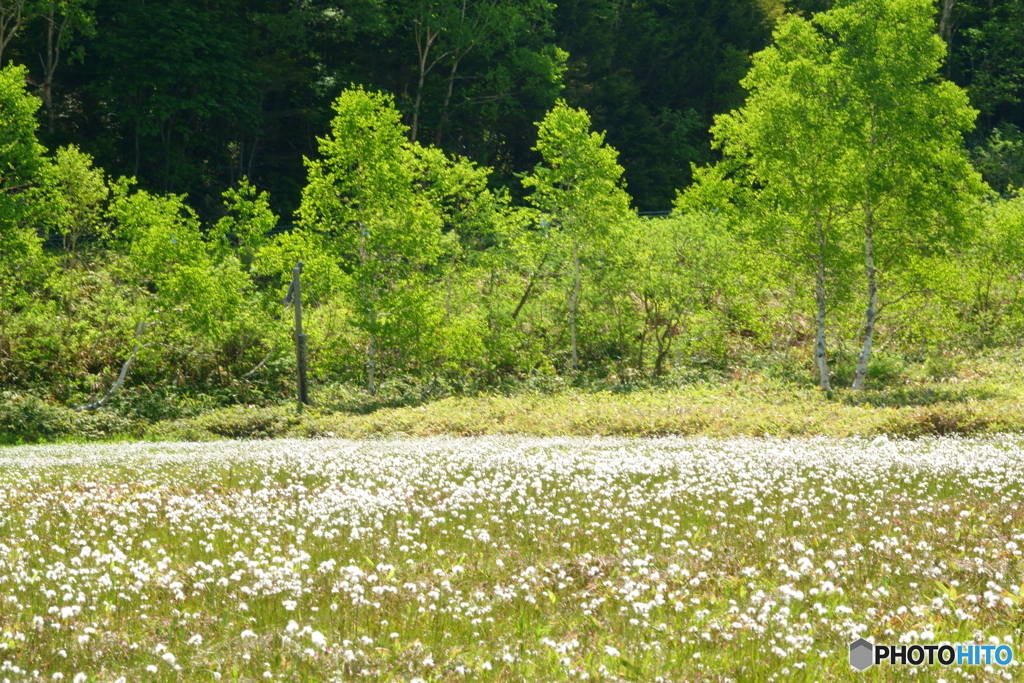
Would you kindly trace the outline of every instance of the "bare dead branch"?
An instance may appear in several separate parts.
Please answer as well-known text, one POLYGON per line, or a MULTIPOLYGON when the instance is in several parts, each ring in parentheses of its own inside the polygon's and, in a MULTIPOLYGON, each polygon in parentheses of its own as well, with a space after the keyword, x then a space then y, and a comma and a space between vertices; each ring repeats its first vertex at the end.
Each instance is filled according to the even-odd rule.
POLYGON ((260 361, 256 366, 246 373, 242 375, 242 378, 247 379, 252 376, 262 368, 263 368, 275 352, 277 344, 276 341, 272 346, 267 356, 260 361))
POLYGON ((90 410, 94 410, 103 406, 113 397, 123 384, 127 376, 129 369, 140 351, 148 347, 155 345, 162 345, 155 342, 140 344, 140 337, 150 328, 155 325, 160 324, 158 320, 149 322, 140 321, 136 329, 135 336, 136 341, 132 353, 122 366, 117 379, 105 395, 97 401, 74 408, 75 412, 80 412, 90 410))

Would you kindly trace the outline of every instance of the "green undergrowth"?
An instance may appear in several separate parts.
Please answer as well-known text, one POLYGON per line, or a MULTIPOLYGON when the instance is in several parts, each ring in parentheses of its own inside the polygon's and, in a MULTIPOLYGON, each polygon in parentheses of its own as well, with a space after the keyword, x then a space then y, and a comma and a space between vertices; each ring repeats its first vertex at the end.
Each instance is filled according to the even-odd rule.
POLYGON ((724 378, 703 378, 687 383, 651 385, 598 382, 574 386, 560 380, 508 388, 502 393, 441 392, 435 387, 406 387, 378 397, 368 397, 351 387, 322 387, 313 393, 314 404, 300 412, 293 402, 264 405, 207 405, 192 399, 190 411, 164 411, 162 419, 143 418, 126 400, 95 412, 80 412, 29 394, 0 393, 0 443, 141 439, 197 441, 289 437, 348 437, 518 434, 525 435, 631 436, 697 435, 723 437, 752 436, 869 436, 883 434, 900 437, 961 434, 1024 433, 1024 365, 1014 357, 908 364, 887 385, 877 381, 866 391, 837 390, 828 392, 765 373, 739 370, 724 378))
POLYGON ((844 436, 885 434, 907 437, 995 432, 1024 432, 1024 412, 1020 395, 1003 395, 988 399, 943 400, 922 405, 901 404, 876 397, 881 406, 839 391, 830 396, 807 391, 760 393, 734 387, 704 387, 690 390, 636 392, 631 394, 567 392, 555 395, 526 395, 446 398, 417 407, 388 408, 365 414, 308 410, 300 416, 293 407, 254 408, 234 407, 212 411, 199 417, 155 424, 144 433, 148 438, 164 440, 208 440, 221 438, 310 437, 343 437, 519 434, 539 436, 574 435, 626 436, 637 437, 674 435, 735 436, 844 436))

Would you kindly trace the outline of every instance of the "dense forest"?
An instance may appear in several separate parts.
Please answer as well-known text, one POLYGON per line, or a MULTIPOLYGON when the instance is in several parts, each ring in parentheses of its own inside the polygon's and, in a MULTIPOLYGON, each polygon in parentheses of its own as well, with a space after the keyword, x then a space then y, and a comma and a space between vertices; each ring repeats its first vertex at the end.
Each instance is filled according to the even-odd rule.
MULTIPOLYGON (((773 25, 785 11, 808 15, 831 6, 826 0, 569 0, 555 4, 541 0, 390 1, 260 0, 4 0, 0 5, 0 64, 25 64, 32 92, 42 98, 40 141, 49 149, 74 143, 112 175, 136 177, 145 190, 180 193, 205 220, 220 217, 220 194, 243 177, 270 194, 273 209, 290 223, 306 179, 302 158, 317 156, 317 138, 329 129, 332 101, 350 84, 392 93, 413 139, 494 169, 491 182, 521 197, 517 176, 537 164, 535 124, 559 97, 590 112, 595 130, 607 131, 608 143, 617 149, 635 207, 641 211, 668 211, 677 191, 690 183, 690 164, 713 160, 708 131, 714 117, 743 103, 744 90, 738 83, 748 68, 750 55, 770 44, 773 25)), ((941 74, 967 90, 980 116, 966 143, 1000 190, 1011 180, 1000 156, 1006 143, 1019 142, 1024 122, 1024 4, 1019 0, 944 0, 936 7, 935 24, 949 51, 941 74)))
POLYGON ((1024 0, 577 0, 297 1, 255 0, 0 0, 0 387, 74 405, 101 402, 111 386, 122 387, 112 404, 159 419, 189 403, 272 402, 287 394, 294 372, 290 314, 281 303, 296 262, 301 261, 312 379, 321 395, 401 384, 421 396, 527 382, 599 380, 612 383, 695 378, 766 368, 821 385, 864 387, 896 356, 927 359, 938 371, 950 350, 1018 344, 1024 329, 1024 198, 1024 0))

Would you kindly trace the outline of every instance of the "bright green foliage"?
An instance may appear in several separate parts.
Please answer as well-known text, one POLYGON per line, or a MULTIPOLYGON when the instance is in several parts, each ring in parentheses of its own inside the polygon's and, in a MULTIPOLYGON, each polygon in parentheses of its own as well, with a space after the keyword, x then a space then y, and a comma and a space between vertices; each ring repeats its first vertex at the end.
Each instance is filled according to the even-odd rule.
POLYGON ((40 102, 25 91, 26 69, 9 65, 0 71, 0 371, 18 366, 11 344, 3 341, 12 331, 14 312, 30 304, 44 274, 44 262, 40 241, 32 223, 38 206, 32 191, 43 168, 42 149, 35 139, 36 123, 35 114, 40 102))
POLYGON ((708 206, 721 201, 731 188, 721 186, 727 179, 748 189, 737 196, 748 229, 760 243, 790 263, 814 285, 816 309, 815 357, 821 388, 830 388, 825 321, 831 298, 849 282, 849 226, 843 221, 849 210, 843 181, 838 172, 846 152, 846 133, 849 111, 836 105, 846 96, 842 69, 830 61, 827 40, 809 22, 795 16, 782 21, 775 33, 775 44, 754 56, 754 66, 741 84, 751 93, 741 110, 717 118, 712 131, 715 146, 726 156, 719 171, 701 174, 692 199, 683 199, 683 205, 708 206))
POLYGON ((176 195, 156 196, 142 190, 133 191, 131 180, 119 180, 114 185, 109 215, 114 224, 114 235, 127 243, 127 249, 139 296, 149 300, 149 292, 154 292, 144 317, 146 322, 157 321, 168 327, 169 333, 180 339, 183 334, 200 335, 215 343, 223 338, 242 306, 245 292, 249 286, 237 259, 229 258, 216 265, 212 262, 197 219, 192 211, 185 206, 181 197, 176 195))
POLYGON ((845 73, 845 93, 832 107, 843 107, 848 115, 844 132, 845 159, 835 173, 858 212, 855 222, 862 227, 869 219, 873 224, 878 255, 888 261, 913 254, 906 243, 959 244, 968 236, 972 203, 984 190, 964 151, 963 133, 972 129, 977 112, 970 107, 965 91, 938 76, 946 49, 934 30, 931 3, 927 0, 847 0, 829 12, 817 15, 814 21, 826 35, 835 35, 832 61, 845 73))
POLYGON ((163 281, 175 268, 198 266, 206 261, 207 255, 198 220, 193 212, 185 206, 182 197, 174 195, 156 195, 135 188, 131 179, 118 179, 112 187, 113 196, 109 210, 110 217, 115 224, 114 235, 122 240, 142 276, 157 281, 163 281))
POLYGON ((538 126, 538 140, 535 148, 543 157, 544 163, 536 167, 532 175, 524 178, 524 185, 534 190, 530 197, 531 203, 558 224, 558 230, 572 241, 607 232, 613 223, 629 214, 629 199, 621 180, 623 171, 617 162, 618 152, 604 144, 605 134, 591 131, 590 117, 584 110, 570 108, 564 101, 559 101, 538 126))
POLYGON ((26 258, 35 247, 34 232, 27 224, 33 208, 27 200, 31 196, 28 191, 36 181, 43 166, 42 148, 36 140, 35 133, 37 126, 35 115, 40 102, 26 92, 25 83, 27 72, 23 67, 9 66, 0 71, 0 256, 5 265, 12 265, 15 258, 26 258))
POLYGON ((935 33, 930 0, 848 0, 813 19, 834 44, 830 59, 843 70, 846 94, 831 107, 850 116, 844 130, 845 156, 834 174, 844 185, 848 204, 856 210, 851 217, 862 236, 867 296, 864 339, 853 387, 862 390, 872 349, 876 320, 884 302, 885 278, 917 253, 964 243, 972 226, 973 202, 985 192, 979 175, 970 167, 961 134, 972 129, 977 112, 970 107, 966 93, 957 86, 938 77, 946 47, 935 33))
POLYGON ((310 230, 295 230, 274 236, 259 252, 252 266, 253 273, 271 278, 274 286, 270 294, 272 304, 279 305, 286 293, 291 281, 292 270, 298 262, 303 262, 303 277, 302 292, 304 301, 316 304, 329 301, 334 294, 349 290, 352 279, 340 268, 329 241, 326 237, 310 230))
POLYGON ((367 284, 380 273, 401 277, 435 261, 440 252, 440 215, 416 189, 412 156, 405 142, 405 129, 390 97, 353 88, 343 93, 336 102, 331 135, 320 140, 320 159, 308 161, 309 177, 300 213, 303 225, 316 228, 331 236, 335 248, 366 271, 367 284))
POLYGON ((58 149, 50 164, 45 167, 41 177, 42 192, 41 196, 44 226, 49 234, 62 235, 65 252, 75 253, 81 241, 93 245, 108 233, 104 213, 110 194, 103 169, 94 168, 92 156, 81 152, 75 145, 58 149))
POLYGON ((267 233, 277 226, 279 219, 270 208, 269 193, 259 191, 244 177, 238 184, 237 188, 231 188, 224 193, 224 204, 227 214, 218 221, 210 232, 210 238, 216 245, 218 249, 224 250, 232 248, 239 257, 250 261, 267 241, 267 233))
POLYGON ((970 223, 972 202, 982 191, 981 181, 968 164, 961 137, 975 117, 962 90, 936 77, 945 50, 932 25, 930 3, 925 0, 849 0, 808 20, 792 16, 778 26, 775 45, 754 56, 754 66, 742 84, 752 93, 741 111, 718 118, 712 133, 741 181, 752 191, 755 232, 766 244, 777 244, 815 279, 818 328, 816 355, 821 388, 830 388, 825 345, 825 316, 835 297, 850 284, 852 254, 862 250, 867 284, 867 310, 863 349, 854 385, 862 389, 878 314, 885 304, 878 296, 886 281, 920 249, 937 249, 964 241, 970 223))
POLYGON ((539 125, 536 149, 544 160, 531 175, 523 179, 523 186, 534 189, 528 200, 540 211, 539 222, 549 249, 557 254, 556 259, 567 262, 571 270, 571 283, 567 292, 571 349, 571 371, 578 370, 577 326, 577 309, 583 280, 583 263, 607 247, 607 241, 631 215, 628 196, 622 182, 623 168, 617 164, 618 152, 604 144, 604 134, 590 131, 590 117, 585 111, 571 108, 560 100, 539 125))
POLYGON ((925 339, 932 345, 940 345, 950 339, 956 339, 977 347, 1014 344, 1024 332, 1024 288, 1018 275, 1024 268, 1024 197, 1008 200, 994 199, 984 207, 984 220, 975 240, 953 259, 932 259, 927 272, 922 274, 922 280, 941 305, 937 307, 943 317, 931 316, 928 324, 921 323, 931 334, 925 339))
POLYGON ((422 188, 415 158, 406 140, 406 131, 390 97, 356 88, 343 92, 335 104, 331 135, 319 140, 321 159, 308 161, 309 182, 304 191, 300 213, 303 229, 320 231, 328 237, 328 246, 351 279, 348 295, 353 313, 352 324, 365 335, 367 389, 375 392, 380 354, 398 365, 431 353, 426 347, 438 324, 430 299, 422 291, 428 280, 428 271, 436 265, 443 252, 441 209, 422 188))
POLYGON ((649 367, 654 376, 665 374, 671 363, 678 366, 679 359, 721 342, 732 326, 741 327, 749 333, 752 322, 738 307, 744 289, 762 287, 741 244, 735 240, 724 218, 713 214, 678 213, 668 218, 640 220, 635 230, 616 252, 628 259, 615 269, 627 278, 625 287, 611 289, 621 294, 623 308, 632 305, 640 314, 640 328, 636 334, 636 368, 642 371, 649 367))
MULTIPOLYGON (((50 394, 69 405, 87 405, 106 393, 131 358, 127 381, 109 406, 127 416, 154 419, 192 414, 215 404, 276 402, 293 384, 292 314, 281 302, 299 261, 314 401, 327 410, 416 402, 439 394, 515 387, 644 385, 748 377, 748 371, 801 379, 814 359, 820 384, 895 381, 907 366, 928 361, 932 377, 959 347, 1016 343, 1024 329, 1020 203, 1005 186, 1002 197, 976 201, 983 186, 967 164, 963 136, 974 116, 962 92, 938 76, 945 51, 924 0, 841 0, 819 15, 782 18, 771 47, 754 56, 744 106, 718 119, 712 132, 723 161, 697 170, 669 217, 642 218, 634 212, 622 170, 644 168, 638 198, 662 195, 665 160, 701 159, 697 124, 715 108, 687 112, 672 103, 704 97, 667 93, 660 115, 632 100, 640 67, 650 65, 652 83, 665 83, 663 69, 650 63, 668 44, 623 47, 624 35, 647 35, 641 24, 701 10, 696 24, 653 32, 667 42, 736 10, 728 21, 775 19, 783 6, 776 0, 733 0, 705 10, 688 1, 661 11, 649 2, 532 4, 353 2, 340 13, 302 2, 284 15, 262 0, 247 5, 260 34, 260 117, 250 107, 252 62, 237 39, 239 0, 198 6, 171 0, 152 15, 122 0, 99 0, 96 23, 117 28, 85 44, 106 72, 98 92, 120 129, 120 141, 58 148, 48 159, 35 141, 36 102, 25 93, 23 69, 2 71, 0 154, 0 384, 50 394), (317 99, 336 96, 336 82, 376 82, 309 57, 333 40, 340 52, 374 34, 365 59, 377 60, 384 45, 403 47, 375 68, 414 78, 407 29, 412 7, 430 72, 398 99, 354 86, 336 98, 330 120, 283 134, 282 107, 315 112, 317 99), (618 154, 585 111, 559 101, 532 133, 510 119, 535 120, 559 91, 565 55, 546 43, 548 12, 569 23, 599 9, 621 23, 587 22, 615 40, 574 56, 568 78, 576 95, 603 69, 596 121, 617 121, 619 139, 648 141, 618 154), (289 225, 296 200, 266 189, 302 185, 291 171, 268 183, 302 138, 314 142, 296 225, 289 225), (116 148, 121 173, 138 163, 148 188, 92 165, 116 148), (211 86, 203 81, 207 56, 237 52, 211 86), (203 188, 191 197, 151 191, 154 178, 166 187, 203 188), (290 99, 287 84, 300 79, 316 97, 290 99), (176 17, 180 23, 131 36, 124 32, 176 17), (174 73, 160 69, 168 50, 183 55, 174 73), (520 185, 510 186, 511 172, 534 165, 520 185), (135 59, 155 35, 161 47, 135 59), (885 353, 871 357, 875 329, 885 353), (494 153, 494 166, 471 162, 494 153), (606 108, 614 92, 622 109, 606 108)), ((1013 183, 1016 139, 1009 127, 974 157, 1002 185, 1013 183)), ((54 140, 66 141, 64 125, 95 126, 65 98, 73 89, 54 81, 54 140)), ((743 71, 747 58, 717 37, 700 44, 723 63, 702 78, 743 71)), ((736 101, 731 85, 720 90, 721 104, 736 101)))

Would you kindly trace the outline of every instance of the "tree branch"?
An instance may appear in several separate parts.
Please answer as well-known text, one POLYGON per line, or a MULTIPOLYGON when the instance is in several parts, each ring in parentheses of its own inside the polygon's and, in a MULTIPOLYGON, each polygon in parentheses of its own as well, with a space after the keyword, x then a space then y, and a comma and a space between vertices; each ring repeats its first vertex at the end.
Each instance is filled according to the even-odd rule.
POLYGON ((269 352, 266 357, 262 360, 252 369, 246 373, 242 375, 242 379, 247 379, 253 375, 261 369, 272 356, 275 352, 277 343, 275 342, 272 346, 269 352))
POLYGON ((137 326, 135 334, 136 342, 132 353, 122 366, 117 379, 105 395, 99 400, 92 403, 80 406, 73 409, 77 412, 97 409, 105 405, 109 399, 113 397, 123 384, 127 376, 130 367, 141 350, 155 344, 155 343, 140 344, 139 339, 143 333, 153 326, 159 324, 159 320, 147 323, 141 321, 137 326))

